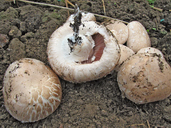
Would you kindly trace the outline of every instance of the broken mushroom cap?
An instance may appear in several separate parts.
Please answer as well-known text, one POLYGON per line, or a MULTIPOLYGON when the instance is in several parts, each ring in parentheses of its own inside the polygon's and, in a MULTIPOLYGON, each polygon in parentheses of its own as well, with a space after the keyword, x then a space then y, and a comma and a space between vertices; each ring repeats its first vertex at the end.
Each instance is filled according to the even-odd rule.
POLYGON ((48 57, 49 62, 53 70, 62 78, 68 81, 78 83, 94 80, 101 78, 109 73, 113 70, 115 66, 118 62, 120 57, 120 49, 116 40, 109 31, 107 31, 105 27, 101 25, 99 25, 93 21, 84 21, 79 27, 79 42, 75 44, 72 44, 72 40, 74 40, 72 27, 70 27, 70 23, 66 23, 55 31, 51 36, 49 40, 47 51, 48 57))
POLYGON ((128 35, 127 46, 135 52, 136 52, 142 48, 149 47, 151 47, 151 42, 148 34, 146 30, 142 24, 140 22, 136 21, 131 21, 133 22, 128 23, 127 28, 128 26, 128 33, 129 33, 128 35))
MULTIPOLYGON (((95 14, 89 13, 82 12, 82 14, 81 12, 82 16, 81 20, 82 22, 85 21, 96 21, 96 17, 93 15, 95 14)), ((71 14, 73 15, 70 15, 66 22, 73 22, 74 20, 74 18, 75 14, 71 14)))
POLYGON ((106 27, 112 32, 118 41, 119 44, 123 44, 127 41, 128 37, 128 28, 125 24, 120 21, 116 21, 112 20, 108 23, 107 23, 106 27))
POLYGON ((166 62, 164 58, 161 57, 154 53, 150 54, 138 53, 140 54, 136 54, 131 57, 126 61, 124 63, 120 68, 119 72, 118 73, 117 79, 119 87, 124 96, 125 96, 130 100, 138 104, 143 104, 156 101, 162 100, 168 97, 171 93, 171 69, 167 62, 166 62))
POLYGON ((119 69, 123 63, 125 61, 130 57, 135 54, 133 50, 132 50, 126 46, 122 44, 119 44, 121 51, 121 55, 118 63, 116 67, 115 66, 115 71, 119 71, 119 69))
POLYGON ((42 62, 35 59, 25 58, 18 61, 13 62, 8 68, 5 73, 3 84, 3 89, 4 103, 7 110, 13 117, 22 122, 34 122, 44 118, 48 116, 54 112, 59 105, 61 101, 62 93, 61 85, 59 80, 56 74, 47 66, 42 62))

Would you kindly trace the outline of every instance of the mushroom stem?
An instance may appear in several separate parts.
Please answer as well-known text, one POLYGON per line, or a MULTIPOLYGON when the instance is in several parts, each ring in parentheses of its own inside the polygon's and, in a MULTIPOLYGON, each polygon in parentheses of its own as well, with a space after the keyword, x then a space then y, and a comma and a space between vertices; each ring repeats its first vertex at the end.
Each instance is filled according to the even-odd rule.
POLYGON ((68 39, 68 44, 70 48, 71 53, 72 52, 74 48, 74 46, 78 44, 79 46, 82 42, 82 38, 80 37, 79 36, 79 26, 81 25, 82 11, 80 11, 78 6, 77 5, 76 3, 75 7, 74 22, 75 23, 70 23, 70 27, 72 27, 74 32, 73 36, 69 38, 68 39))

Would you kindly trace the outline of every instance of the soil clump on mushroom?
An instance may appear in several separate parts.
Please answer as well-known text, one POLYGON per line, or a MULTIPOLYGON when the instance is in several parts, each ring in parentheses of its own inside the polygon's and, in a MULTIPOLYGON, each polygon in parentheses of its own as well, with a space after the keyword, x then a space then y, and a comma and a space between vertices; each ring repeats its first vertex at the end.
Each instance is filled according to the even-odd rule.
MULTIPOLYGON (((9 0, 8 1, 2 0, 0 2, 0 34, 5 34, 10 42, 0 44, 3 48, 0 47, 0 127, 16 127, 20 128, 29 127, 44 127, 48 128, 67 127, 81 128, 86 127, 90 127, 94 128, 99 127, 110 127, 108 128, 117 127, 117 128, 124 127, 141 127, 145 128, 150 127, 156 127, 160 128, 165 127, 171 127, 171 97, 169 97, 164 100, 143 105, 137 105, 127 99, 123 99, 117 83, 116 77, 117 73, 113 72, 105 77, 98 80, 79 84, 74 84, 61 79, 63 98, 59 107, 53 114, 42 120, 34 123, 25 123, 23 124, 12 117, 6 110, 4 105, 2 89, 4 84, 2 84, 4 75, 7 68, 13 61, 18 60, 24 57, 31 58, 35 58, 42 61, 49 66, 46 53, 47 43, 51 34, 67 20, 68 16, 67 10, 43 6, 31 5, 16 1, 16 4, 9 0)), ((105 0, 106 14, 107 16, 112 17, 129 22, 133 21, 137 21, 141 22, 148 32, 151 42, 152 47, 154 47, 162 51, 167 62, 171 65, 171 40, 170 27, 171 25, 170 20, 171 15, 169 10, 171 9, 170 0, 156 0, 153 5, 164 10, 161 12, 152 8, 149 4, 147 0, 114 0, 116 1, 109 0, 105 0)), ((73 4, 78 4, 81 10, 104 15, 103 7, 102 1, 70 0, 73 4)), ((43 2, 51 4, 56 4, 61 6, 65 6, 64 0, 31 0, 37 2, 43 2)), ((97 22, 102 22, 107 19, 101 17, 96 17, 97 22)), ((69 8, 73 8, 70 4, 69 8)), ((74 12, 70 12, 71 15, 74 12)))

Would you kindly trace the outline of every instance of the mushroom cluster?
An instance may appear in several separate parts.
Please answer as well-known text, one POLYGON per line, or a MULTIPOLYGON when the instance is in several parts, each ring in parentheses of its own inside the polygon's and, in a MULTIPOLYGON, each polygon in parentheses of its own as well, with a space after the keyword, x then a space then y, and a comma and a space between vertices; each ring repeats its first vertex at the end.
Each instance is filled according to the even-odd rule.
POLYGON ((162 52, 157 49, 151 47, 151 44, 150 39, 146 30, 141 23, 137 21, 133 21, 129 23, 128 24, 127 26, 121 22, 117 21, 111 21, 106 24, 106 27, 113 33, 120 44, 119 44, 121 51, 121 56, 119 62, 115 68, 115 69, 118 73, 117 78, 118 84, 124 98, 125 97, 126 97, 130 100, 138 104, 143 104, 156 101, 162 100, 170 96, 171 92, 171 70, 170 66, 166 61, 162 52), (127 42, 127 46, 123 45, 123 44, 127 42))
POLYGON ((71 15, 63 25, 53 32, 49 40, 47 50, 48 60, 54 72, 42 62, 36 59, 26 58, 13 62, 8 68, 4 76, 3 87, 4 102, 7 110, 13 117, 22 122, 34 122, 44 118, 54 112, 61 102, 62 92, 61 85, 58 76, 70 82, 79 83, 89 81, 96 80, 105 76, 113 70, 118 71, 117 79, 119 87, 123 95, 132 101, 138 104, 142 104, 165 99, 171 94, 171 68, 164 58, 162 52, 156 49, 151 47, 151 43, 148 34, 142 24, 137 21, 130 22, 126 25, 118 21, 111 21, 105 26, 96 22, 94 14, 81 12, 77 7, 75 14, 71 15), (123 45, 127 41, 127 46, 123 45))

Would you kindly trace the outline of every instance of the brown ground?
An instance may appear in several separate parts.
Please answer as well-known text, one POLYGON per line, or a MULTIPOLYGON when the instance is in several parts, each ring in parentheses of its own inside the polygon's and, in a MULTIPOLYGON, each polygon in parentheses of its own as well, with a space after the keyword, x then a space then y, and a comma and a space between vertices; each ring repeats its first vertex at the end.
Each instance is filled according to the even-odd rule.
MULTIPOLYGON (((51 115, 44 119, 34 123, 29 123, 23 124, 12 117, 6 110, 3 101, 2 86, 3 77, 6 70, 10 63, 24 57, 36 58, 48 64, 46 52, 47 43, 50 36, 55 29, 60 26, 66 21, 68 14, 66 10, 57 8, 41 6, 31 5, 20 2, 16 2, 17 4, 8 1, 0 0, 0 34, 8 35, 9 41, 8 43, 0 44, 0 126, 3 128, 19 127, 17 128, 42 128, 50 128, 52 127, 57 128, 61 127, 68 128, 124 128, 138 128, 148 128, 157 127, 155 128, 171 127, 171 97, 168 98, 162 101, 141 105, 137 105, 127 99, 123 99, 117 84, 115 72, 102 79, 82 84, 73 84, 61 79, 63 94, 62 102, 57 110, 51 115)), ((163 52, 168 63, 171 65, 171 10, 171 0, 156 0, 154 6, 164 10, 161 12, 151 8, 146 0, 105 0, 106 15, 115 18, 129 22, 135 20, 141 22, 149 32, 150 37, 152 42, 152 46, 158 48, 163 52)), ((70 0, 73 4, 77 4, 83 10, 99 14, 104 14, 101 0, 70 0)), ((43 2, 65 6, 64 0, 33 0, 39 2, 43 2)), ((97 16, 97 21, 101 22, 106 19, 97 16)))

